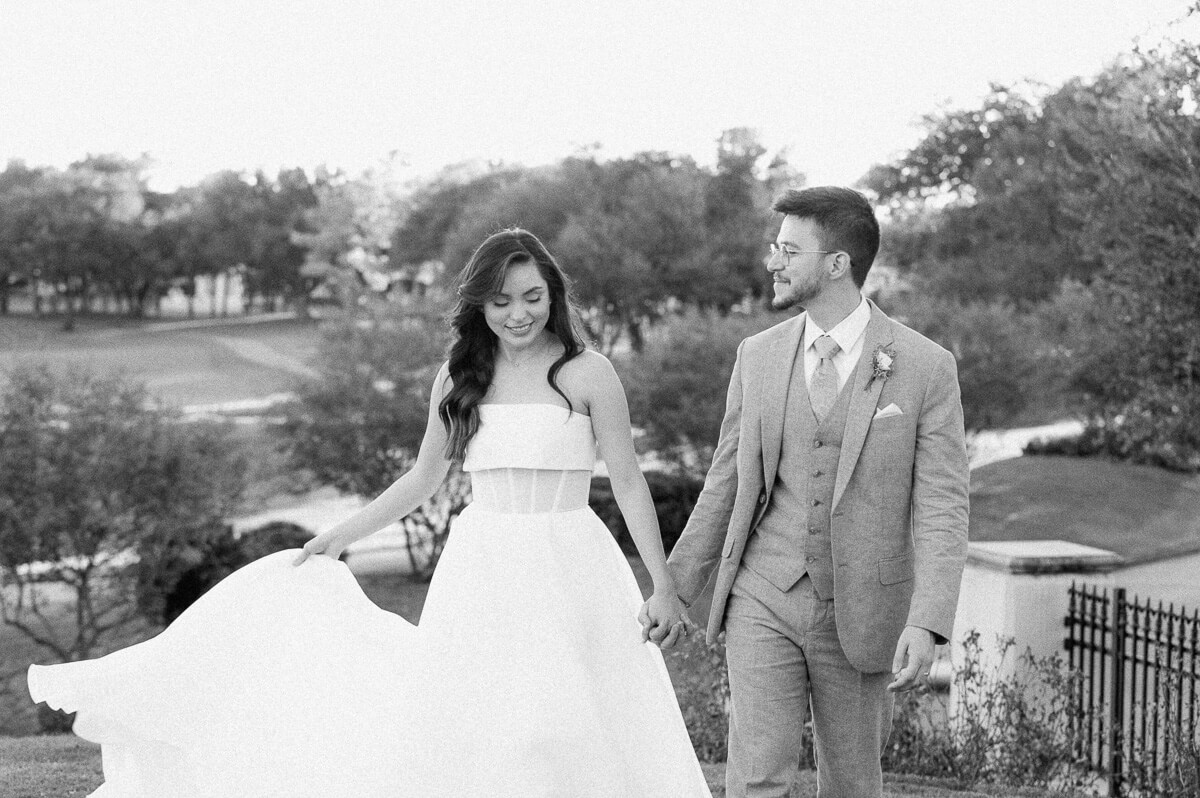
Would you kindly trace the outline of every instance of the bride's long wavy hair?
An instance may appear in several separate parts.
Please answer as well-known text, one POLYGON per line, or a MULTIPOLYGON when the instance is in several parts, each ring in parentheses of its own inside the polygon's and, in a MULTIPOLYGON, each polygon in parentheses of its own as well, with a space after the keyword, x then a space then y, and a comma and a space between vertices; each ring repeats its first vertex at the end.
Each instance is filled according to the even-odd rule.
POLYGON ((453 386, 439 404, 438 414, 448 433, 446 453, 449 458, 458 460, 464 457, 467 445, 479 428, 479 406, 487 392, 494 376, 498 339, 488 326, 484 314, 484 303, 501 292, 508 269, 514 265, 533 262, 549 287, 550 312, 546 327, 564 345, 564 353, 548 369, 547 382, 573 408, 572 403, 557 383, 557 376, 564 364, 586 349, 577 308, 570 295, 570 281, 539 239, 525 229, 513 228, 490 235, 476 250, 458 277, 457 302, 449 317, 455 340, 450 344, 448 370, 453 386))

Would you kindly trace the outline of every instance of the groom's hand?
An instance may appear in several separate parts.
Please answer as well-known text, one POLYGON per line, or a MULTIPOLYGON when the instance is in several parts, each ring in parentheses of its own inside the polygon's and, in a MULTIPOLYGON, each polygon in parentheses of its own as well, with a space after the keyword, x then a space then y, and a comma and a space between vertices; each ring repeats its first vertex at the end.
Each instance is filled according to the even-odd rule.
POLYGON ((671 649, 678 641, 681 636, 685 637, 696 627, 687 615, 685 606, 677 596, 665 596, 661 594, 656 594, 644 603, 639 613, 638 619, 642 627, 642 642, 650 641, 664 650, 671 649))
POLYGON ((893 661, 892 671, 896 678, 886 688, 892 692, 903 692, 917 687, 928 674, 933 662, 935 645, 933 633, 926 629, 914 626, 906 626, 899 639, 893 661))

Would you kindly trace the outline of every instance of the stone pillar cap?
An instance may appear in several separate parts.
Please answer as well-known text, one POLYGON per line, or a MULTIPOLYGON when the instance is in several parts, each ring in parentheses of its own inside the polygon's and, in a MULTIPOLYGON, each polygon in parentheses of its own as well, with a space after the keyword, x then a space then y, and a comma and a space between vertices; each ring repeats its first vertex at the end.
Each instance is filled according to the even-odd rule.
POLYGON ((1106 550, 1062 540, 1029 540, 1025 541, 990 541, 969 543, 967 561, 970 565, 1017 574, 1090 573, 1111 571, 1123 563, 1123 559, 1113 552, 1106 550))

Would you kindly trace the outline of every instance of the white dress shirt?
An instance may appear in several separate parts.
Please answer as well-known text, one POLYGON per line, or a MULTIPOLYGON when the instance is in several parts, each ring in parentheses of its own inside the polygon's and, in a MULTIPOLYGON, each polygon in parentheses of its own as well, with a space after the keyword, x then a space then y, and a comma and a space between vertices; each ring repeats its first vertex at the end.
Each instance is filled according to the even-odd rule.
POLYGON ((859 304, 849 315, 827 332, 821 329, 814 321, 810 314, 806 319, 803 344, 804 348, 804 363, 806 383, 811 387, 812 377, 820 360, 820 356, 813 345, 820 336, 827 334, 841 347, 832 359, 838 374, 838 391, 843 388, 861 355, 867 326, 870 319, 870 307, 866 299, 862 297, 859 304))

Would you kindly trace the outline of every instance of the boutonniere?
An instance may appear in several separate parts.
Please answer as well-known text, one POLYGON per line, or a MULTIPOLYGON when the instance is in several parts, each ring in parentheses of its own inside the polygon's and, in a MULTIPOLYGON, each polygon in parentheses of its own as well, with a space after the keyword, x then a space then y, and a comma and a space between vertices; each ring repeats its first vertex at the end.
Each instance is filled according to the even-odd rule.
POLYGON ((894 361, 897 355, 891 344, 881 344, 875 350, 872 360, 872 374, 866 385, 865 390, 870 388, 874 380, 878 379, 883 383, 892 375, 894 361))

